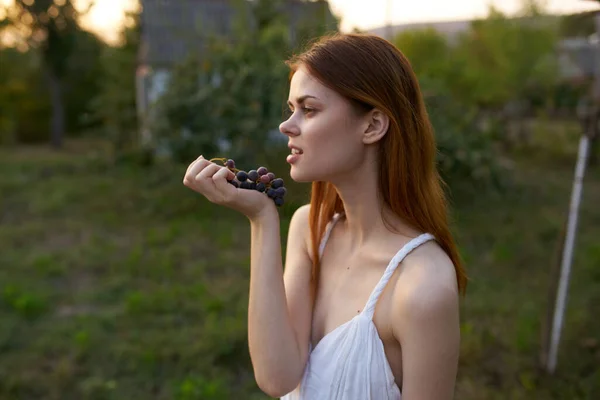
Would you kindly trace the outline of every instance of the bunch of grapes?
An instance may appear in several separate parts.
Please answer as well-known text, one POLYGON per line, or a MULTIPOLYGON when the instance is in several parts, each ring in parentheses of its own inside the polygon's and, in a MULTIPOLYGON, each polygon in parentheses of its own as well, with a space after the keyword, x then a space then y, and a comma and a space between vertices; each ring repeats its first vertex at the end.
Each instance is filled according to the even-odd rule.
POLYGON ((238 188, 252 190, 256 190, 265 194, 275 202, 276 206, 280 207, 284 204, 284 200, 287 190, 284 186, 284 182, 282 178, 277 178, 274 173, 268 171, 267 167, 261 167, 255 170, 251 170, 247 172, 236 168, 234 160, 222 158, 212 158, 210 162, 220 162, 230 170, 236 174, 236 178, 227 182, 238 188))

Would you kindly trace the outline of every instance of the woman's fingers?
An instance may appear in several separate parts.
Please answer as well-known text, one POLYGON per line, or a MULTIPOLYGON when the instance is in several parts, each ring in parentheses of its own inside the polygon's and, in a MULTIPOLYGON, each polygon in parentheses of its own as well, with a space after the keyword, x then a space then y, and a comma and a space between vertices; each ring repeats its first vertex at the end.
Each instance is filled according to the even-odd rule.
POLYGON ((188 166, 183 181, 184 185, 201 194, 208 200, 213 203, 226 206, 242 213, 251 218, 257 215, 267 207, 274 207, 274 203, 266 196, 262 193, 252 190, 240 190, 228 182, 235 178, 235 173, 231 171, 225 166, 220 166, 200 156, 188 166))
POLYGON ((202 167, 201 171, 198 172, 194 178, 197 182, 211 181, 214 174, 222 168, 214 163, 211 163, 207 165, 202 167))
POLYGON ((197 159, 192 162, 191 162, 186 171, 186 175, 188 174, 190 170, 195 164, 202 159, 203 159, 203 156, 199 156, 197 159))
POLYGON ((191 169, 190 175, 192 175, 193 185, 198 191, 206 196, 210 201, 214 201, 217 190, 215 185, 211 177, 217 172, 220 167, 213 163, 208 162, 204 160, 199 163, 200 164, 191 169))
POLYGON ((194 161, 189 165, 184 176, 184 185, 189 186, 193 183, 195 177, 201 170, 205 166, 209 163, 201 156, 194 161))
POLYGON ((187 174, 188 175, 190 176, 192 180, 206 167, 212 164, 214 164, 205 159, 201 156, 195 161, 193 163, 189 168, 187 174))
POLYGON ((234 177, 236 175, 225 167, 221 167, 212 177, 213 182, 217 191, 222 195, 222 201, 226 204, 230 203, 237 194, 237 189, 227 181, 232 180, 234 177))
POLYGON ((236 195, 236 188, 227 182, 235 177, 234 173, 224 166, 220 166, 203 158, 199 158, 189 167, 184 180, 185 185, 202 194, 210 201, 214 203, 223 205, 231 203, 236 195))

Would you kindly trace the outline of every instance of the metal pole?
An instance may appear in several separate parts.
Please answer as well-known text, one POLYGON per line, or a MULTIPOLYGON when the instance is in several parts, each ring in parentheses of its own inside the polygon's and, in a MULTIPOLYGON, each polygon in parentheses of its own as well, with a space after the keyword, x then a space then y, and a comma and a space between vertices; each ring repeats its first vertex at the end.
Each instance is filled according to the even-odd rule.
MULTIPOLYGON (((561 271, 552 325, 552 332, 548 358, 547 371, 552 374, 556 370, 558 351, 563 324, 573 256, 573 251, 577 227, 579 206, 581 201, 582 185, 585 172, 587 158, 591 140, 597 135, 600 100, 600 44, 597 39, 593 44, 595 52, 595 65, 594 72, 595 78, 593 94, 592 110, 583 115, 586 129, 580 140, 578 155, 569 212, 567 231, 561 263, 561 271)), ((600 12, 595 14, 595 22, 598 39, 600 39, 600 12)))
POLYGON ((596 111, 598 111, 598 107, 600 107, 600 11, 595 14, 596 37, 593 45, 595 45, 595 75, 594 98, 594 102, 596 107, 596 111))
MULTIPOLYGON (((590 136, 590 156, 595 162, 598 156, 598 142, 600 139, 600 10, 595 15, 596 36, 592 42, 593 50, 595 54, 595 66, 594 70, 595 76, 595 82, 592 98, 593 96, 593 114, 589 122, 592 126, 588 129, 590 136)), ((600 1, 598 3, 600 6, 600 1)))
POLYGON ((554 373, 557 362, 557 356, 564 316, 573 255, 573 251, 578 219, 578 212, 580 204, 582 189, 582 183, 585 171, 586 162, 589 145, 589 136, 586 134, 581 137, 578 154, 578 158, 570 205, 567 232, 561 266, 561 271, 556 305, 553 319, 551 340, 548 363, 548 372, 554 373))

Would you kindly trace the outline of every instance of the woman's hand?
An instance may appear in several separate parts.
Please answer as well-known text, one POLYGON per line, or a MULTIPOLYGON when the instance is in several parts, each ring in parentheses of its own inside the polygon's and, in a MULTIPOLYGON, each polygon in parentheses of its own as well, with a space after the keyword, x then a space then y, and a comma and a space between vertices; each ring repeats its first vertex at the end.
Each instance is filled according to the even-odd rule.
POLYGON ((272 199, 263 193, 255 190, 243 189, 238 188, 227 182, 235 178, 235 174, 226 167, 218 165, 200 156, 198 159, 191 163, 187 170, 183 180, 183 184, 193 190, 201 194, 214 204, 222 205, 242 213, 251 220, 255 220, 265 213, 273 212, 277 213, 276 207, 272 199))

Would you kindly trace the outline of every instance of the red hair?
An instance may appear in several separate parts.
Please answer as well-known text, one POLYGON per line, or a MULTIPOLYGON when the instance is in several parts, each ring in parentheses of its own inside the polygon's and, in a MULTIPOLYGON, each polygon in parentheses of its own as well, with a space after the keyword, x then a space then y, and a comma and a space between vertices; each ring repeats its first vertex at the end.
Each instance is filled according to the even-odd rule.
MULTIPOLYGON (((336 34, 319 39, 306 51, 291 58, 287 63, 291 70, 290 77, 302 66, 323 84, 346 98, 359 110, 379 109, 390 118, 389 130, 379 143, 378 152, 379 159, 378 182, 385 203, 396 215, 416 229, 432 234, 454 264, 458 286, 461 293, 465 294, 467 278, 459 252, 449 229, 447 213, 448 206, 443 187, 443 183, 436 166, 436 145, 433 128, 430 122, 418 81, 409 62, 399 49, 384 39, 374 35, 358 34, 336 34)), ((327 225, 335 213, 344 211, 342 202, 333 185, 326 182, 318 181, 312 183, 311 194, 310 225, 311 249, 313 256, 311 283, 313 298, 317 288, 320 268, 319 246, 327 225)))

